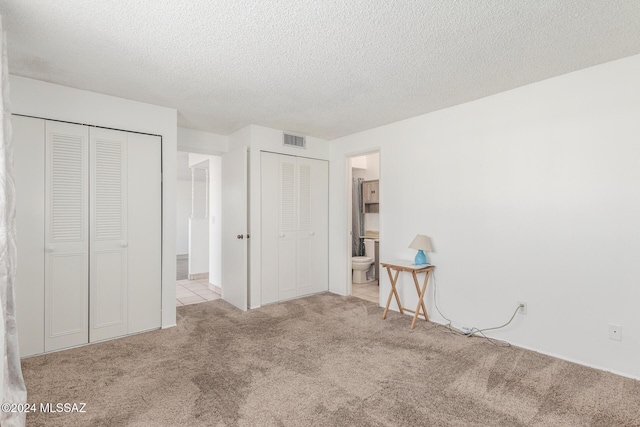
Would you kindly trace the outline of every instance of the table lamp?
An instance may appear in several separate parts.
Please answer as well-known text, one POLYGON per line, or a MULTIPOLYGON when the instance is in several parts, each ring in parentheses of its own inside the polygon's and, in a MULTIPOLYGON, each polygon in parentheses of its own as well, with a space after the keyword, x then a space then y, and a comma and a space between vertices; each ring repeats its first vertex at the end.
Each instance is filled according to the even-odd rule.
POLYGON ((425 235, 418 234, 414 239, 408 248, 416 249, 418 250, 414 261, 416 265, 423 265, 427 264, 427 260, 425 252, 432 252, 431 242, 429 237, 425 235))

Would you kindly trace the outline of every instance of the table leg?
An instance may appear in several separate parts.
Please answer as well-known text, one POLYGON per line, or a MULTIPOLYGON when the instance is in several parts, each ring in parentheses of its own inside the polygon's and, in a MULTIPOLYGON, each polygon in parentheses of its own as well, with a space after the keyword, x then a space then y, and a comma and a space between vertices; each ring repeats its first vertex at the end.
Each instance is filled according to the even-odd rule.
POLYGON ((397 294, 396 285, 400 271, 396 269, 395 277, 392 276, 391 269, 390 267, 386 267, 391 284, 391 290, 389 294, 386 306, 383 315, 383 320, 386 319, 389 309, 390 304, 393 296, 395 295, 396 300, 399 308, 400 313, 403 314, 403 310, 398 293, 397 294))
POLYGON ((432 270, 427 270, 423 284, 422 289, 420 289, 416 272, 412 272, 415 286, 419 297, 418 304, 415 311, 413 320, 411 325, 411 329, 414 329, 417 319, 421 309, 422 309, 424 317, 426 322, 428 322, 428 316, 425 305, 424 301, 424 297, 430 274, 432 270))

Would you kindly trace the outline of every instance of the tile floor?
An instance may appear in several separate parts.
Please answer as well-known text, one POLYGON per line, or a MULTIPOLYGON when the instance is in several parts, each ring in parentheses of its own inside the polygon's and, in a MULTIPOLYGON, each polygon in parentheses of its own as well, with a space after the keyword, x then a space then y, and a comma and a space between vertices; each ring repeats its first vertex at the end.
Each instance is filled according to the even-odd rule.
POLYGON ((176 306, 195 304, 203 302, 215 300, 221 298, 220 294, 210 290, 209 286, 208 279, 198 280, 177 280, 176 285, 176 306))
POLYGON ((352 283, 352 296, 379 304, 379 292, 378 281, 372 281, 372 282, 361 284, 352 283))

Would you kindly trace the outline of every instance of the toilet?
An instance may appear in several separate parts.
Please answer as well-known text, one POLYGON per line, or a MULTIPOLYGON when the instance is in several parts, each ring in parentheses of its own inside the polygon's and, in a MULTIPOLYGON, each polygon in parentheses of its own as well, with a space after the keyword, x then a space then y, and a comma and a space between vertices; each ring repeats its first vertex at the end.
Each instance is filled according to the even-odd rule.
POLYGON ((366 276, 368 271, 371 267, 374 262, 375 241, 371 239, 364 239, 365 252, 365 256, 360 256, 352 257, 352 264, 353 274, 352 279, 353 283, 367 283, 368 281, 366 276))

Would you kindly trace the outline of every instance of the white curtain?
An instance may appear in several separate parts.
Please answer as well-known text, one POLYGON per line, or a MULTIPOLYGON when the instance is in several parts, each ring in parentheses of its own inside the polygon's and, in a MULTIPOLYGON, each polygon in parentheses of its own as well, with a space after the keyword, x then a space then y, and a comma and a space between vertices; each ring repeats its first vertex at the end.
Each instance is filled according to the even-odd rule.
MULTIPOLYGON (((0 40, 2 47, 0 59, 1 77, 0 132, 0 303, 0 310, 2 317, 0 321, 0 338, 3 343, 3 351, 0 366, 2 370, 2 377, 0 381, 1 403, 26 403, 26 390, 23 379, 19 357, 18 334, 16 324, 14 291, 16 275, 16 258, 15 188, 13 173, 13 162, 11 140, 11 129, 9 103, 9 89, 6 46, 6 37, 2 25, 2 20, 0 16, 0 40)), ((0 423, 3 427, 18 426, 25 426, 25 414, 18 412, 6 412, 4 405, 0 415, 0 423)))

